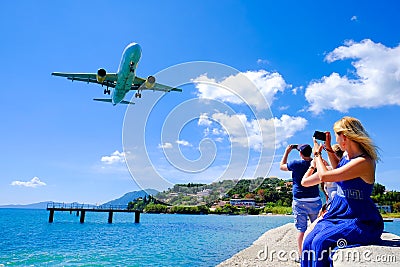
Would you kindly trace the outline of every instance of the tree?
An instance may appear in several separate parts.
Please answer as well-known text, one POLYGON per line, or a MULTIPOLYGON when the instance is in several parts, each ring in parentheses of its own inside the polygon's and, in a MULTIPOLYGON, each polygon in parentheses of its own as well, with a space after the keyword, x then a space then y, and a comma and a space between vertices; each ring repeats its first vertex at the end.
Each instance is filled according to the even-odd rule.
POLYGON ((246 199, 252 199, 256 196, 252 193, 247 193, 245 196, 246 199))
POLYGON ((168 207, 165 205, 159 204, 155 204, 151 203, 147 205, 145 209, 145 212, 150 213, 166 213, 168 211, 168 207))
POLYGON ((373 187, 373 190, 371 195, 383 195, 386 189, 385 186, 378 183, 375 183, 373 187))
POLYGON ((265 190, 264 189, 260 189, 257 191, 257 195, 261 197, 263 199, 265 194, 265 190))
POLYGON ((400 202, 397 202, 393 204, 393 211, 398 212, 400 212, 400 202))

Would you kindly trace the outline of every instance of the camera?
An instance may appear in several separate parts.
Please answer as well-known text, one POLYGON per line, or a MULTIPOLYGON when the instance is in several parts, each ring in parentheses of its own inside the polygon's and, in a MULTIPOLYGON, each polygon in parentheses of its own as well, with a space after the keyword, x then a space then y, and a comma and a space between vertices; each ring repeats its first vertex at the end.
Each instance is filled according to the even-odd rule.
POLYGON ((326 141, 326 136, 325 132, 317 131, 315 131, 313 135, 314 138, 318 140, 325 141, 326 141))
POLYGON ((298 149, 298 145, 296 144, 292 144, 291 147, 293 149, 298 149))

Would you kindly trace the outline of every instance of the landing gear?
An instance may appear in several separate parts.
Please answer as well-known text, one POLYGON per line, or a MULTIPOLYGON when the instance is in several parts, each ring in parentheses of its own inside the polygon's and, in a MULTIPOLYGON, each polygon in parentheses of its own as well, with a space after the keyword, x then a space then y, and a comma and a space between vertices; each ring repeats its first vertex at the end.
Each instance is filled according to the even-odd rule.
POLYGON ((130 62, 130 72, 134 72, 135 68, 134 70, 134 62, 130 62))
POLYGON ((142 94, 141 96, 141 93, 135 93, 135 98, 141 98, 142 94))
POLYGON ((111 91, 108 89, 104 89, 104 94, 106 94, 110 95, 111 91))

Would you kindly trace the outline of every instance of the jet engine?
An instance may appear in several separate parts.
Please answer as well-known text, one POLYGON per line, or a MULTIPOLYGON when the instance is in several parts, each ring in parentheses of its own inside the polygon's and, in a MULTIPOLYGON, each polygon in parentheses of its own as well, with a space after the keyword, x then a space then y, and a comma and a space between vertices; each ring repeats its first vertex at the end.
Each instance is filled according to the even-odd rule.
POLYGON ((97 73, 96 78, 99 83, 103 83, 105 81, 106 77, 106 70, 102 68, 98 69, 97 73))
POLYGON ((154 76, 148 76, 148 77, 145 82, 145 87, 148 89, 150 89, 154 87, 155 83, 156 80, 154 76))

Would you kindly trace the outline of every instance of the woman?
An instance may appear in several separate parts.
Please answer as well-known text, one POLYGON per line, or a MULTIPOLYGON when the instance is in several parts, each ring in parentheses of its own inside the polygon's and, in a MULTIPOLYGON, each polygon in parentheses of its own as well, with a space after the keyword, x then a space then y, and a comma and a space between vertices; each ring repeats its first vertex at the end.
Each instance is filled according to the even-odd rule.
POLYGON ((344 244, 351 245, 367 245, 377 243, 383 231, 383 220, 378 210, 370 197, 375 179, 375 168, 378 157, 376 148, 359 120, 351 117, 345 117, 334 124, 336 140, 340 147, 347 154, 340 160, 332 153, 330 132, 327 132, 325 144, 331 164, 338 167, 329 171, 321 156, 322 147, 314 139, 314 158, 319 178, 323 182, 336 182, 338 186, 337 194, 334 198, 328 211, 304 240, 301 266, 330 266, 332 262, 330 256, 333 249, 337 247, 342 248, 344 244))

